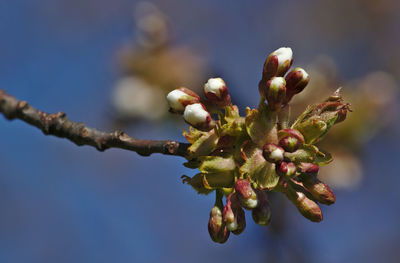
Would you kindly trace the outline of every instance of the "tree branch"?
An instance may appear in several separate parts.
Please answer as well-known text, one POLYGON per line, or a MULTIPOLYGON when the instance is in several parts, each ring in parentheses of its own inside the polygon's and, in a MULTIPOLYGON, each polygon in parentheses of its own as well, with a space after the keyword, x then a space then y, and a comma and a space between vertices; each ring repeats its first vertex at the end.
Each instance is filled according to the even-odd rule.
POLYGON ((54 114, 49 114, 34 108, 25 101, 21 101, 5 93, 5 91, 0 89, 0 111, 8 120, 19 119, 40 129, 46 135, 53 135, 61 138, 65 138, 80 146, 85 145, 89 145, 94 147, 101 151, 111 148, 119 148, 136 152, 141 155, 147 156, 153 153, 159 153, 168 155, 185 156, 185 155, 190 144, 167 140, 141 140, 133 138, 121 131, 117 131, 110 133, 103 132, 96 129, 87 127, 84 123, 71 122, 62 111, 54 114))

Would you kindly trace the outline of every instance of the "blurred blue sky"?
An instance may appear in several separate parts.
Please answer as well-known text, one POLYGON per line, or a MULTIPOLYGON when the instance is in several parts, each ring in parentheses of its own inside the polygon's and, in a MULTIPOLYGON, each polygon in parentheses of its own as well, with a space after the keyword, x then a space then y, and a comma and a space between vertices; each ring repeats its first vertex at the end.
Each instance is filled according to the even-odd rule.
MULTIPOLYGON (((308 262, 376 262, 386 256, 389 263, 399 258, 400 228, 399 190, 400 178, 395 163, 399 161, 399 125, 384 131, 370 142, 362 156, 366 174, 359 187, 351 191, 338 191, 336 205, 323 208, 324 220, 320 225, 308 222, 289 204, 290 245, 269 239, 266 231, 249 220, 246 231, 239 237, 234 236, 224 245, 214 244, 209 238, 206 225, 209 211, 213 203, 212 197, 200 197, 180 180, 180 175, 193 173, 182 166, 183 159, 158 155, 145 158, 131 152, 112 149, 101 153, 90 147, 78 147, 66 140, 45 136, 38 130, 20 121, 9 122, 1 116, 0 126, 0 262, 257 262, 262 262, 271 246, 282 254, 282 262, 289 262, 285 255, 294 247, 308 255, 308 262)), ((106 119, 111 110, 109 99, 111 88, 119 75, 115 57, 116 50, 132 37, 132 12, 135 1, 20 0, 0 2, 0 88, 42 110, 49 112, 65 111, 70 119, 101 129, 109 129, 106 119)), ((360 77, 372 70, 386 70, 390 67, 377 56, 368 30, 344 31, 346 41, 340 42, 316 26, 304 27, 302 20, 313 20, 312 24, 318 24, 322 14, 295 12, 309 1, 193 1, 155 1, 169 18, 176 42, 192 46, 207 55, 211 64, 226 80, 243 105, 256 105, 258 99, 257 84, 265 57, 270 52, 280 46, 292 46, 296 65, 310 63, 319 54, 328 54, 338 64, 343 80, 360 77)), ((180 127, 170 124, 141 124, 129 134, 140 138, 170 138, 183 140, 180 127)), ((398 16, 391 25, 399 25, 398 16)), ((399 41, 397 32, 392 41, 399 41)), ((273 211, 280 208, 272 205, 273 211)))

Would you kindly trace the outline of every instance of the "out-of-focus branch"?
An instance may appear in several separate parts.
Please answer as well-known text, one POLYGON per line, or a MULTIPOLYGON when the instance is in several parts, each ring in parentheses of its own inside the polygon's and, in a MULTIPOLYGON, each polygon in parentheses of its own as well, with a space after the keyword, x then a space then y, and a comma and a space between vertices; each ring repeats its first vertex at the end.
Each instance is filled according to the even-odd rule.
POLYGON ((159 153, 168 155, 185 156, 189 144, 168 140, 141 140, 133 138, 121 131, 117 131, 110 133, 103 132, 96 129, 87 127, 84 123, 72 122, 67 118, 65 113, 61 112, 53 114, 46 113, 34 108, 25 101, 21 101, 12 96, 8 95, 4 90, 0 90, 0 111, 8 120, 19 119, 42 130, 45 135, 53 135, 61 138, 65 138, 73 142, 78 146, 89 145, 97 148, 97 150, 102 151, 111 148, 119 148, 132 151, 144 156, 147 156, 153 153, 159 153))

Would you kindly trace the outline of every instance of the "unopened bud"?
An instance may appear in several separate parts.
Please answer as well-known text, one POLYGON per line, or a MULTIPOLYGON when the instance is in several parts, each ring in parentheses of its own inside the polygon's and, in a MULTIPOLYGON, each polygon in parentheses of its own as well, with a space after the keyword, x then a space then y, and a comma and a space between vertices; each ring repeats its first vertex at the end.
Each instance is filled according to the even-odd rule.
POLYGON ((346 105, 344 106, 340 109, 338 110, 337 115, 338 113, 338 118, 336 119, 335 124, 339 123, 345 120, 347 116, 347 113, 349 109, 349 105, 346 105))
POLYGON ((257 205, 257 195, 256 193, 251 186, 250 182, 244 179, 240 179, 236 181, 235 186, 236 193, 241 205, 245 208, 248 209, 252 209, 256 207, 257 205))
POLYGON ((295 164, 292 162, 286 163, 288 162, 281 162, 280 164, 276 166, 276 171, 278 175, 289 178, 292 177, 296 174, 296 169, 297 171, 295 164))
POLYGON ((257 207, 252 210, 252 217, 255 222, 256 223, 260 225, 267 226, 270 222, 271 216, 271 212, 269 203, 267 195, 264 190, 257 190, 257 193, 258 203, 257 207))
POLYGON ((217 104, 217 106, 225 106, 229 104, 231 100, 228 90, 225 83, 223 79, 219 78, 210 78, 204 85, 204 92, 207 99, 217 104))
POLYGON ((282 103, 285 98, 286 94, 286 83, 284 78, 280 77, 273 77, 273 78, 268 81, 267 80, 266 87, 265 96, 268 102, 268 105, 270 109, 274 111, 279 109, 281 107, 282 103))
POLYGON ((238 235, 243 232, 246 226, 245 216, 244 211, 240 206, 236 194, 231 194, 227 197, 227 201, 225 206, 223 210, 223 220, 228 230, 237 235, 238 235))
POLYGON ((297 150, 301 145, 300 141, 296 138, 292 136, 286 136, 279 141, 279 145, 287 152, 293 152, 297 150))
POLYGON ((220 243, 224 243, 228 240, 230 233, 227 229, 225 223, 223 222, 223 218, 221 209, 217 206, 214 206, 211 211, 209 220, 208 225, 208 229, 211 239, 215 242, 220 243))
POLYGON ((192 104, 201 102, 200 101, 200 97, 194 92, 186 88, 182 87, 177 89, 176 89, 168 93, 167 98, 168 103, 170 107, 170 112, 174 113, 178 113, 182 114, 184 111, 186 106, 192 104))
POLYGON ((280 147, 275 144, 271 143, 264 145, 263 150, 263 155, 265 159, 269 162, 274 163, 282 161, 284 158, 284 149, 280 147))
POLYGON ((285 47, 281 47, 270 54, 267 58, 264 64, 263 71, 263 79, 267 80, 272 77, 275 76, 283 76, 288 70, 292 64, 293 63, 293 59, 292 57, 293 53, 291 49, 292 48, 285 47))
POLYGON ((335 203, 336 198, 333 192, 328 185, 320 181, 315 175, 309 174, 302 174, 300 178, 304 186, 312 195, 317 201, 323 204, 330 205, 334 203, 335 203))
POLYGON ((310 79, 309 75, 308 74, 304 69, 300 68, 295 68, 287 74, 286 78, 286 97, 284 101, 284 103, 286 103, 290 101, 294 95, 300 93, 307 85, 310 79))
POLYGON ((319 170, 319 166, 315 164, 311 163, 309 163, 301 162, 298 168, 300 172, 309 175, 317 175, 319 170))
POLYGON ((306 190, 302 187, 292 182, 291 183, 290 185, 289 183, 286 189, 286 194, 291 201, 297 208, 302 215, 308 219, 314 222, 319 222, 323 219, 322 212, 320 208, 317 203, 308 197, 307 194, 306 190))
POLYGON ((197 103, 186 106, 183 116, 185 121, 197 129, 204 131, 208 131, 212 129, 215 125, 215 121, 212 118, 210 114, 204 106, 204 105, 200 103, 197 103))
POLYGON ((294 137, 299 140, 301 144, 303 144, 305 140, 304 137, 298 130, 294 129, 283 129, 278 131, 278 136, 279 140, 287 136, 291 136, 294 137))

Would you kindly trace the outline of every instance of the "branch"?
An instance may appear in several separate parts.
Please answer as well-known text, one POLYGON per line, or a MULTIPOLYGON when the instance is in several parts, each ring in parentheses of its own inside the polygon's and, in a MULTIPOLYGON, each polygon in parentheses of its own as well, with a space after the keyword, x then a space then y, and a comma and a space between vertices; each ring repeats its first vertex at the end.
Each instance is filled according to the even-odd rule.
POLYGON ((87 127, 84 123, 72 122, 67 118, 65 113, 61 112, 50 114, 46 113, 34 108, 25 101, 21 101, 12 96, 8 95, 4 91, 0 89, 0 111, 8 120, 19 119, 40 129, 46 135, 53 135, 58 137, 67 139, 79 146, 86 145, 92 146, 101 151, 111 148, 118 148, 133 151, 143 156, 148 156, 153 153, 159 153, 168 155, 185 156, 189 144, 168 140, 141 140, 133 138, 121 131, 116 131, 112 133, 103 132, 96 129, 87 127))

